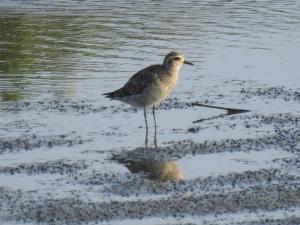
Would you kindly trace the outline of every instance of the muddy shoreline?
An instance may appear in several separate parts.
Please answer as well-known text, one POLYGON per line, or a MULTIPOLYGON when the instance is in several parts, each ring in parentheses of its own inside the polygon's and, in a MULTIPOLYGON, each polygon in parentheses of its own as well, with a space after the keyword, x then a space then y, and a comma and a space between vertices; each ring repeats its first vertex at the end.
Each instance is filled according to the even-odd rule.
MULTIPOLYGON (((141 147, 104 150, 98 149, 91 150, 89 146, 96 141, 99 134, 87 137, 75 131, 56 135, 45 135, 33 133, 35 128, 18 137, 0 138, 0 152, 2 157, 8 157, 12 154, 34 154, 41 151, 47 153, 53 151, 59 154, 76 150, 73 159, 39 159, 35 161, 8 163, 0 166, 1 179, 11 179, 17 176, 24 177, 31 177, 59 175, 59 178, 51 178, 48 185, 47 179, 38 181, 43 189, 36 188, 25 190, 1 184, 0 201, 1 206, 0 217, 4 224, 8 222, 42 224, 61 224, 112 223, 123 220, 146 221, 152 218, 174 218, 165 224, 184 224, 185 218, 205 221, 209 215, 214 215, 216 223, 222 222, 222 217, 235 213, 256 213, 265 214, 265 218, 255 218, 230 224, 297 224, 300 219, 296 212, 300 205, 300 178, 299 174, 300 134, 299 126, 300 120, 299 112, 262 113, 255 111, 189 125, 189 128, 179 130, 186 135, 200 135, 208 124, 215 130, 229 129, 233 130, 258 131, 267 127, 269 131, 252 137, 225 138, 216 140, 210 139, 198 141, 187 139, 163 142, 158 149, 141 147), (195 157, 216 156, 222 154, 230 155, 235 162, 249 166, 254 165, 253 169, 221 174, 214 174, 187 180, 181 170, 180 161, 195 157), (238 154, 252 154, 268 151, 281 153, 283 157, 274 157, 264 164, 260 165, 251 161, 246 155, 239 159, 238 154), (282 212, 282 218, 273 219, 267 216, 277 211, 290 212, 286 217, 282 212), (60 187, 67 188, 64 196, 55 196, 60 187)), ((50 113, 72 114, 78 116, 101 113, 115 114, 126 113, 136 114, 136 110, 119 106, 105 107, 97 106, 91 102, 61 102, 56 101, 48 103, 34 102, 6 103, 0 107, 6 113, 29 112, 33 110, 50 113)), ((299 103, 298 91, 268 88, 264 91, 254 89, 241 91, 243 101, 250 101, 258 96, 268 101, 279 97, 285 101, 299 103)), ((198 110, 189 103, 184 103, 172 97, 160 106, 159 111, 174 110, 198 110)), ((108 138, 116 136, 119 128, 112 127, 112 131, 100 134, 108 138)), ((9 130, 11 125, 15 130, 16 124, 10 122, 6 124, 2 122, 1 130, 9 130)), ((20 121, 17 127, 31 127, 26 121, 20 121)))

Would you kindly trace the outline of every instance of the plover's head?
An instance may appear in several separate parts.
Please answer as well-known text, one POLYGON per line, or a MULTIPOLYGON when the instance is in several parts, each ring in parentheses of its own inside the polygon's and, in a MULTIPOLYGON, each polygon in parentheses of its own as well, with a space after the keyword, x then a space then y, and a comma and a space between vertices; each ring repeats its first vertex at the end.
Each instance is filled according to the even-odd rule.
POLYGON ((194 64, 190 62, 185 60, 183 54, 173 51, 171 52, 165 56, 163 63, 164 66, 168 68, 173 67, 177 68, 179 69, 182 65, 183 64, 187 64, 192 65, 194 64))

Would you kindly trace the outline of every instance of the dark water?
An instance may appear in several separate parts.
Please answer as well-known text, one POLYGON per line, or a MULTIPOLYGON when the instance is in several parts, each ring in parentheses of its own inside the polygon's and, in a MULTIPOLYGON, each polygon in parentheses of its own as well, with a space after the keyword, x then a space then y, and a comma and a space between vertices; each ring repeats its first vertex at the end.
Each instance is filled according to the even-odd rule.
POLYGON ((6 1, 0 2, 0 44, 1 48, 0 63, 1 100, 32 100, 66 98, 86 98, 100 99, 99 94, 119 86, 135 71, 150 64, 160 63, 164 55, 173 49, 183 51, 188 58, 196 63, 195 67, 185 69, 181 84, 187 87, 191 85, 190 80, 204 77, 204 81, 210 77, 259 80, 265 83, 299 85, 298 77, 300 52, 300 5, 298 1, 168 1, 161 2, 151 1, 6 1))
MULTIPOLYGON (((299 224, 300 187, 299 168, 300 136, 299 132, 300 100, 300 1, 261 0, 257 1, 234 0, 176 1, 140 1, 52 0, 1 0, 0 5, 0 222, 10 224, 17 219, 16 224, 43 222, 47 224, 76 224, 80 222, 124 224, 197 224, 202 220, 207 224, 299 224), (151 64, 161 63, 165 55, 172 50, 182 51, 186 58, 194 63, 193 67, 183 66, 177 86, 171 96, 157 112, 159 150, 146 151, 143 147, 145 133, 142 113, 120 103, 106 100, 101 94, 119 88, 136 71, 151 64), (251 113, 225 116, 219 110, 191 107, 191 102, 195 102, 226 107, 249 109, 251 113), (181 182, 158 182, 159 178, 169 176, 181 182)), ((153 135, 153 124, 150 120, 150 135, 153 135)))

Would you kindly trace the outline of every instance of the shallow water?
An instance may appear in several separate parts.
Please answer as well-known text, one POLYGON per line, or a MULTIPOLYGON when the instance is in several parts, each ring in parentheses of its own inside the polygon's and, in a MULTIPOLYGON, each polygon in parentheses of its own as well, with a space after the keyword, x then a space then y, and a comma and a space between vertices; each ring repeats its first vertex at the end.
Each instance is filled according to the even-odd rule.
MULTIPOLYGON (((275 218, 274 223, 297 224, 300 200, 297 196, 300 185, 299 168, 300 136, 299 132, 300 100, 299 60, 300 56, 300 1, 244 1, 240 0, 226 1, 119 1, 1 0, 0 5, 0 185, 2 191, 0 198, 0 219, 8 224, 12 222, 49 223, 108 222, 148 224, 195 223, 200 220, 208 223, 239 224, 265 224, 264 218, 275 218), (181 51, 195 66, 183 66, 178 84, 170 98, 163 103, 157 112, 159 149, 147 151, 143 148, 145 133, 142 113, 118 102, 106 100, 101 94, 119 88, 136 71, 151 64, 161 63, 165 55, 172 50, 181 51), (223 116, 224 111, 188 105, 193 102, 252 110, 248 113, 223 116), (257 203, 255 209, 242 199, 237 206, 232 199, 241 199, 245 195, 257 203), (173 171, 182 175, 175 181, 158 181, 163 175, 165 180, 173 171), (290 194, 285 201, 280 199, 282 189, 290 194), (221 208, 223 196, 230 198, 227 205, 221 208), (62 216, 58 211, 59 205, 65 205, 62 216), (209 195, 206 203, 202 201, 202 195, 209 195), (216 208, 202 208, 202 204, 208 204, 216 208), (155 176, 146 176, 154 168, 155 176), (86 203, 95 204, 91 209, 86 203), (43 207, 39 207, 40 201, 44 202, 43 207), (33 211, 22 211, 24 207, 33 211), (202 123, 192 123, 200 119, 202 123), (175 206, 173 211, 168 205, 175 206), (193 196, 189 202, 187 196, 193 196), (78 201, 74 206, 73 199, 78 201), (189 206, 192 201, 195 207, 189 206)), ((148 114, 151 126, 149 140, 153 138, 152 116, 148 114)))
POLYGON ((150 1, 127 2, 111 1, 35 1, 4 1, 0 4, 1 46, 0 70, 1 74, 1 96, 3 100, 30 100, 74 98, 100 100, 100 93, 111 90, 122 84, 134 72, 148 65, 161 62, 163 56, 171 50, 176 49, 185 53, 186 57, 194 62, 195 66, 191 68, 187 66, 182 70, 182 77, 175 93, 185 93, 188 87, 205 88, 206 80, 221 79, 230 79, 253 80, 275 85, 287 84, 297 86, 299 82, 298 76, 299 66, 298 62, 300 46, 299 10, 300 5, 298 1, 219 1, 173 1, 161 3, 150 1))

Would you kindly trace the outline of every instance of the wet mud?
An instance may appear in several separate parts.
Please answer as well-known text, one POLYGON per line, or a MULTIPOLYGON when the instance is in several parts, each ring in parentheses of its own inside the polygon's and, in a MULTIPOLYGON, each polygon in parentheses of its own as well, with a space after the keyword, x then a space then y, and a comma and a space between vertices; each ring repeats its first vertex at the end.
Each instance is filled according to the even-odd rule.
MULTIPOLYGON (((165 141, 156 148, 151 147, 147 149, 143 146, 104 149, 97 142, 97 138, 116 138, 129 137, 133 134, 122 133, 118 127, 112 127, 110 131, 94 130, 95 135, 91 136, 76 132, 46 136, 35 132, 35 128, 18 137, 5 137, 0 139, 0 151, 4 164, 0 166, 0 221, 4 224, 14 223, 19 224, 31 223, 36 224, 167 224, 242 224, 250 225, 259 224, 279 224, 290 225, 299 223, 300 193, 300 128, 300 111, 266 113, 257 111, 225 116, 188 124, 186 128, 178 129, 184 136, 197 137, 207 129, 244 132, 252 135, 218 138, 184 138, 180 140, 165 141), (44 157, 40 158, 34 154, 41 152, 55 151, 56 157, 48 160, 44 157), (32 186, 25 188, 15 183, 19 179, 31 179, 32 186), (15 161, 15 154, 29 154, 26 162, 15 161), (200 160, 198 164, 193 164, 195 158, 200 160), (208 165, 202 165, 205 161, 208 156, 208 165), (234 165, 239 165, 240 170, 235 169, 234 165)), ((71 101, 63 102, 54 101, 49 103, 36 102, 26 103, 6 103, 0 107, 5 113, 30 112, 34 111, 53 114, 71 114, 80 117, 98 113, 122 115, 126 112, 135 114, 136 110, 119 106, 105 107, 93 103, 71 101)), ((241 91, 242 98, 250 99, 259 96, 266 100, 281 98, 285 101, 299 103, 298 92, 281 88, 269 88, 265 90, 245 89, 241 91)), ((170 98, 159 107, 158 111, 166 111, 172 109, 189 111, 198 109, 194 101, 184 103, 176 98, 170 98)), ((18 124, 3 121, 2 131, 11 127, 25 130, 33 126, 26 121, 18 124)), ((196 102, 203 104, 215 104, 212 102, 196 102)), ((162 135, 172 135, 172 131, 162 135)))
POLYGON ((66 134, 59 135, 39 136, 35 134, 29 135, 24 135, 23 137, 15 138, 10 138, 4 139, 4 138, 0 140, 0 154, 12 152, 18 152, 24 150, 28 151, 34 149, 43 147, 50 148, 58 146, 66 146, 71 147, 75 145, 82 144, 92 140, 84 139, 80 136, 76 136, 74 131, 72 134, 70 134, 64 135, 66 134))
POLYGON ((131 111, 136 111, 136 109, 128 107, 123 107, 109 106, 96 106, 94 101, 84 101, 64 100, 62 101, 56 100, 52 101, 42 101, 34 102, 24 101, 4 103, 0 108, 2 111, 13 112, 24 110, 33 111, 47 111, 52 112, 50 111, 65 113, 78 113, 80 114, 97 113, 106 111, 111 112, 118 112, 122 111, 126 112, 131 111))
POLYGON ((84 161, 76 161, 74 162, 70 160, 58 160, 54 161, 50 161, 42 162, 30 163, 24 164, 26 163, 10 166, 0 166, 0 173, 13 175, 16 174, 24 174, 33 175, 49 173, 52 174, 58 173, 56 174, 62 174, 71 173, 78 170, 82 170, 88 168, 88 164, 84 161))
POLYGON ((251 98, 259 96, 257 97, 262 97, 266 99, 281 99, 285 101, 295 101, 299 102, 300 100, 300 91, 296 90, 289 89, 285 87, 281 86, 282 87, 271 87, 245 88, 241 89, 240 92, 243 96, 243 98, 251 98))
MULTIPOLYGON (((177 218, 183 218, 189 216, 201 216, 212 213, 217 214, 236 213, 242 211, 255 212, 258 210, 268 212, 279 209, 284 210, 299 206, 300 201, 299 184, 299 179, 293 179, 293 183, 287 181, 280 184, 271 180, 268 182, 256 183, 250 182, 250 185, 237 188, 233 185, 227 190, 221 187, 225 184, 221 182, 216 185, 224 191, 218 190, 214 191, 209 181, 206 189, 198 185, 196 181, 188 186, 184 182, 168 183, 153 183, 152 186, 162 186, 173 194, 170 196, 163 196, 157 199, 101 202, 88 202, 75 197, 55 199, 52 198, 40 200, 36 199, 27 200, 22 198, 23 195, 29 196, 33 193, 15 192, 15 193, 10 190, 1 189, 1 203, 5 210, 3 211, 5 220, 16 220, 22 222, 32 222, 52 224, 62 223, 67 224, 94 222, 100 222, 113 220, 130 219, 140 219, 150 217, 163 217, 167 215, 177 218), (198 192, 198 188, 201 188, 201 193, 198 192)), ((139 192, 141 188, 140 187, 134 191, 139 192)), ((153 192, 155 195, 160 193, 153 192)), ((244 174, 248 176, 251 174, 244 174)), ((257 182, 259 180, 253 179, 257 182)), ((125 188, 130 189, 130 187, 125 188)))

